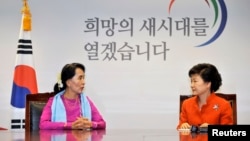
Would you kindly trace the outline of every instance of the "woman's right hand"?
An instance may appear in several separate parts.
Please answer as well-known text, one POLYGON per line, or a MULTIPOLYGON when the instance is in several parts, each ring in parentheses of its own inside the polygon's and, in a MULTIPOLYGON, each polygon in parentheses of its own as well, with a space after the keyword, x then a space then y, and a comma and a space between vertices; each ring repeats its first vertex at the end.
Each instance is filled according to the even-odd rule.
POLYGON ((87 129, 91 128, 92 124, 91 121, 88 120, 88 118, 80 117, 79 117, 76 119, 77 120, 72 123, 72 129, 87 129))
POLYGON ((190 126, 187 122, 183 123, 182 123, 179 129, 190 129, 191 128, 191 124, 190 126))

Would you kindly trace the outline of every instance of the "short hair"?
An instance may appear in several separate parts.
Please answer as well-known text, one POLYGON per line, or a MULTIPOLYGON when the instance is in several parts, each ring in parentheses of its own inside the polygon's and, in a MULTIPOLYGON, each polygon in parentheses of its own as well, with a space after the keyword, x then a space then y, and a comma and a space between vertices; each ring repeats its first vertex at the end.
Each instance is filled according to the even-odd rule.
POLYGON ((211 64, 207 63, 202 63, 198 64, 194 66, 190 69, 188 74, 189 76, 190 77, 195 74, 196 74, 200 75, 204 82, 211 82, 211 86, 210 91, 213 92, 217 91, 222 84, 222 79, 220 74, 215 66, 211 64))

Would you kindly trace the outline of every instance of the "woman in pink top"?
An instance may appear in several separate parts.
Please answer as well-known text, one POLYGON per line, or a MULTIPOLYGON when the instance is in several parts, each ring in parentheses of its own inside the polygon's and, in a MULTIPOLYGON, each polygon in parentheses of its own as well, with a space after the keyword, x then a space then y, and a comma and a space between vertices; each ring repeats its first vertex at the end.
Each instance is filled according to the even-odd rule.
POLYGON ((83 93, 84 88, 85 84, 85 68, 83 64, 77 63, 72 63, 70 64, 66 64, 63 68, 61 74, 61 83, 57 83, 54 88, 55 96, 50 98, 44 108, 40 120, 40 129, 106 129, 106 123, 102 116, 94 104, 90 99, 90 98, 83 93))

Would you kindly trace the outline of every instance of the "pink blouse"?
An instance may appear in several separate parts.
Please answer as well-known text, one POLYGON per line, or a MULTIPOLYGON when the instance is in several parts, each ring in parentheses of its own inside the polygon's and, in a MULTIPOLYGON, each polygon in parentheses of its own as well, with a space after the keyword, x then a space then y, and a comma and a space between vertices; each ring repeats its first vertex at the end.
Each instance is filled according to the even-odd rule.
MULTIPOLYGON (((52 102, 54 97, 51 97, 48 101, 43 110, 40 120, 40 129, 72 129, 72 123, 83 113, 80 113, 85 111, 81 111, 80 104, 74 100, 67 99, 62 96, 61 97, 63 102, 66 110, 67 124, 64 123, 66 122, 52 122, 51 119, 52 114, 51 110, 52 102)), ((105 129, 106 127, 106 123, 102 116, 94 104, 90 99, 88 96, 87 98, 90 104, 92 116, 92 125, 93 125, 92 129, 105 129)))

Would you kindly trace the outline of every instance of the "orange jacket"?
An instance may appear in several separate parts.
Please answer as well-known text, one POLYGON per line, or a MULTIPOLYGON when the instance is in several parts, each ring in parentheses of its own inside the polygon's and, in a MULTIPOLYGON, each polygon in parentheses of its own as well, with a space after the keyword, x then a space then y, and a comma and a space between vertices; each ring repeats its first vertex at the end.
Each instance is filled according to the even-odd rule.
POLYGON ((208 97, 206 104, 202 106, 201 110, 199 109, 198 104, 198 96, 195 96, 185 100, 182 105, 181 110, 179 122, 177 129, 179 128, 181 124, 186 122, 190 124, 191 125, 198 126, 204 123, 213 124, 222 124, 220 125, 227 124, 233 124, 233 114, 232 109, 230 103, 226 100, 222 98, 217 96, 213 93, 208 97))

